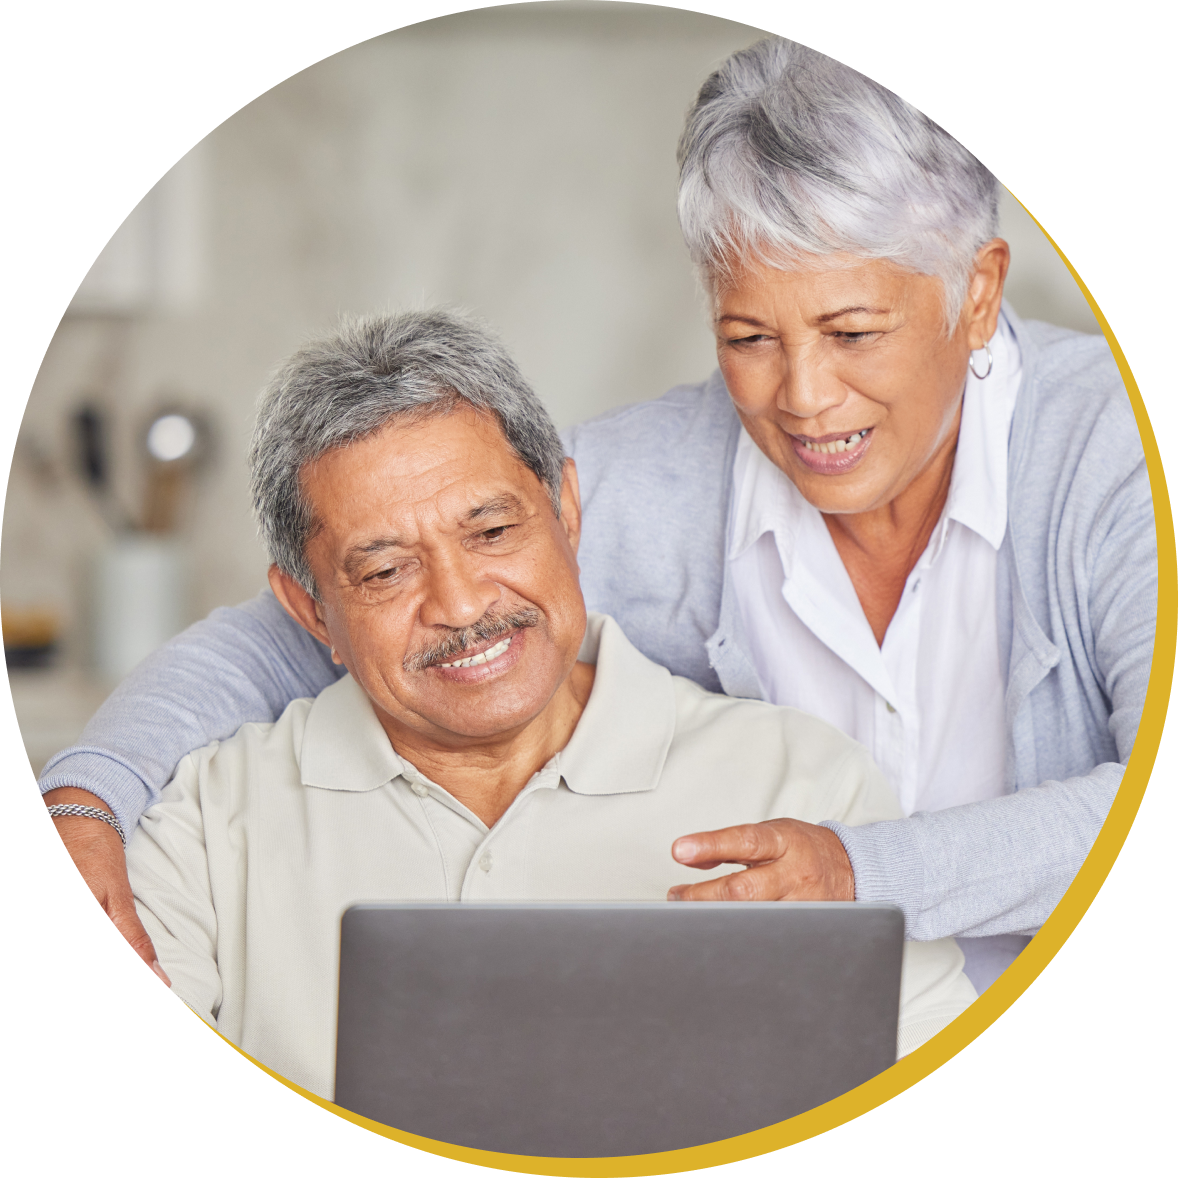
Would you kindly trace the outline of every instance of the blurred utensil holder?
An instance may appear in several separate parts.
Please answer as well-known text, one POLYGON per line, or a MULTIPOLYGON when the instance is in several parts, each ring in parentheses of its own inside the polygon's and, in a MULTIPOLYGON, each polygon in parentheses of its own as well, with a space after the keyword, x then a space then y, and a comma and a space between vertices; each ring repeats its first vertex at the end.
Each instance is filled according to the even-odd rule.
POLYGON ((187 593, 189 581, 184 548, 176 537, 160 533, 126 532, 114 535, 110 543, 97 554, 94 580, 95 666, 104 679, 114 684, 119 681, 140 661, 182 629, 188 615, 187 593))

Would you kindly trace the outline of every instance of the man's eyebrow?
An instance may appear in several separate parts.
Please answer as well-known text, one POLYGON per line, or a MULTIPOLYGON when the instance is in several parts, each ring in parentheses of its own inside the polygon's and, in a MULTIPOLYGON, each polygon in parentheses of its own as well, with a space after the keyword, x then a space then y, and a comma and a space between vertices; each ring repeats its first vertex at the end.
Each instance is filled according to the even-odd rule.
POLYGON ((821 323, 826 323, 846 315, 857 314, 867 314, 871 315, 886 314, 886 309, 863 306, 849 306, 822 315, 817 317, 816 322, 821 323))
POLYGON ((522 502, 517 496, 507 493, 493 498, 471 509, 466 518, 473 522, 491 516, 519 512, 522 508, 522 502))
MULTIPOLYGON (((408 547, 400 537, 390 535, 375 538, 365 543, 355 545, 349 548, 342 561, 342 569, 349 574, 353 574, 361 568, 367 558, 376 553, 408 547)), ((524 504, 517 496, 508 493, 492 498, 472 508, 465 517, 468 522, 473 522, 487 517, 521 511, 524 504)))

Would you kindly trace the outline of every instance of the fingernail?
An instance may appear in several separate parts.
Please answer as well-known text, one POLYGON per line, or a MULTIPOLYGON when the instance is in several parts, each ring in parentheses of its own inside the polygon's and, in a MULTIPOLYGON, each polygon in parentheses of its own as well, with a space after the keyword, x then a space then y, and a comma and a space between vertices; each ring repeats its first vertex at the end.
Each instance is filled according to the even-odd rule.
POLYGON ((673 889, 668 892, 667 897, 667 901, 677 901, 681 898, 677 889, 673 889))
POLYGON ((162 968, 157 960, 152 962, 151 967, 157 976, 171 989, 171 980, 162 968))
POLYGON ((674 857, 681 860, 687 858, 693 858, 698 852, 698 847, 692 839, 688 838, 680 838, 674 843, 672 849, 674 857))

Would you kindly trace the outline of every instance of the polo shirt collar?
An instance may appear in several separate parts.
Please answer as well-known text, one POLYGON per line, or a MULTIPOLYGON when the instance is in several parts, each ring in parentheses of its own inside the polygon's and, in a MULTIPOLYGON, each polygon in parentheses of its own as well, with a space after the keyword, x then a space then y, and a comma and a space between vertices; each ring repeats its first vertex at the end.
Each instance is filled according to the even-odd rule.
MULTIPOLYGON (((675 691, 671 674, 636 651, 612 617, 590 613, 579 659, 597 664, 589 701, 568 744, 540 773, 556 771, 571 791, 586 795, 608 795, 650 791, 657 786, 675 729, 675 691)), ((420 777, 413 767, 397 755, 365 692, 348 674, 322 692, 311 705, 305 724, 299 755, 302 785, 342 791, 363 792, 381 787, 399 776, 420 777)))
POLYGON ((312 705, 306 719, 300 753, 302 785, 341 791, 364 792, 379 788, 405 772, 405 764, 396 753, 365 692, 349 673, 321 692, 312 705))
POLYGON ((616 621, 606 615, 590 613, 579 660, 597 664, 591 695, 571 738, 554 762, 566 786, 574 793, 601 796, 652 791, 657 786, 674 735, 676 715, 675 686, 670 672, 644 656, 631 644, 616 621))

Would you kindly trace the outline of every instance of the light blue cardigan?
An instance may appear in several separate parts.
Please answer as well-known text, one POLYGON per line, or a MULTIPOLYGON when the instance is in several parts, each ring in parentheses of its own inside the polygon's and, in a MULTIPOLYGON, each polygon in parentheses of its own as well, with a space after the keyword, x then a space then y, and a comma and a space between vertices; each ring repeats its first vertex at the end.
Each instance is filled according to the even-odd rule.
MULTIPOLYGON (((911 938, 1034 932, 1054 907, 1090 848, 1115 794, 1140 719, 1150 666, 1156 611, 1156 540, 1149 484, 1135 418, 1104 340, 1020 320, 1008 312, 1022 351, 1023 377, 1010 435, 1008 527, 999 556, 999 633, 1007 684, 1008 796, 858 829, 831 824, 852 857, 858 898, 901 904, 911 938)), ((731 474, 739 423, 718 373, 703 385, 675 389, 658 400, 634 405, 572 429, 565 443, 578 465, 583 496, 582 581, 589 608, 614 615, 640 651, 713 690, 754 697, 761 695, 727 580, 726 541, 731 474)), ((94 716, 79 745, 55 756, 42 772, 41 789, 78 785, 105 799, 129 830, 188 751, 234 732, 244 722, 274 720, 291 699, 317 694, 340 674, 324 649, 291 621, 268 591, 241 607, 217 610, 141 664, 94 716)))

